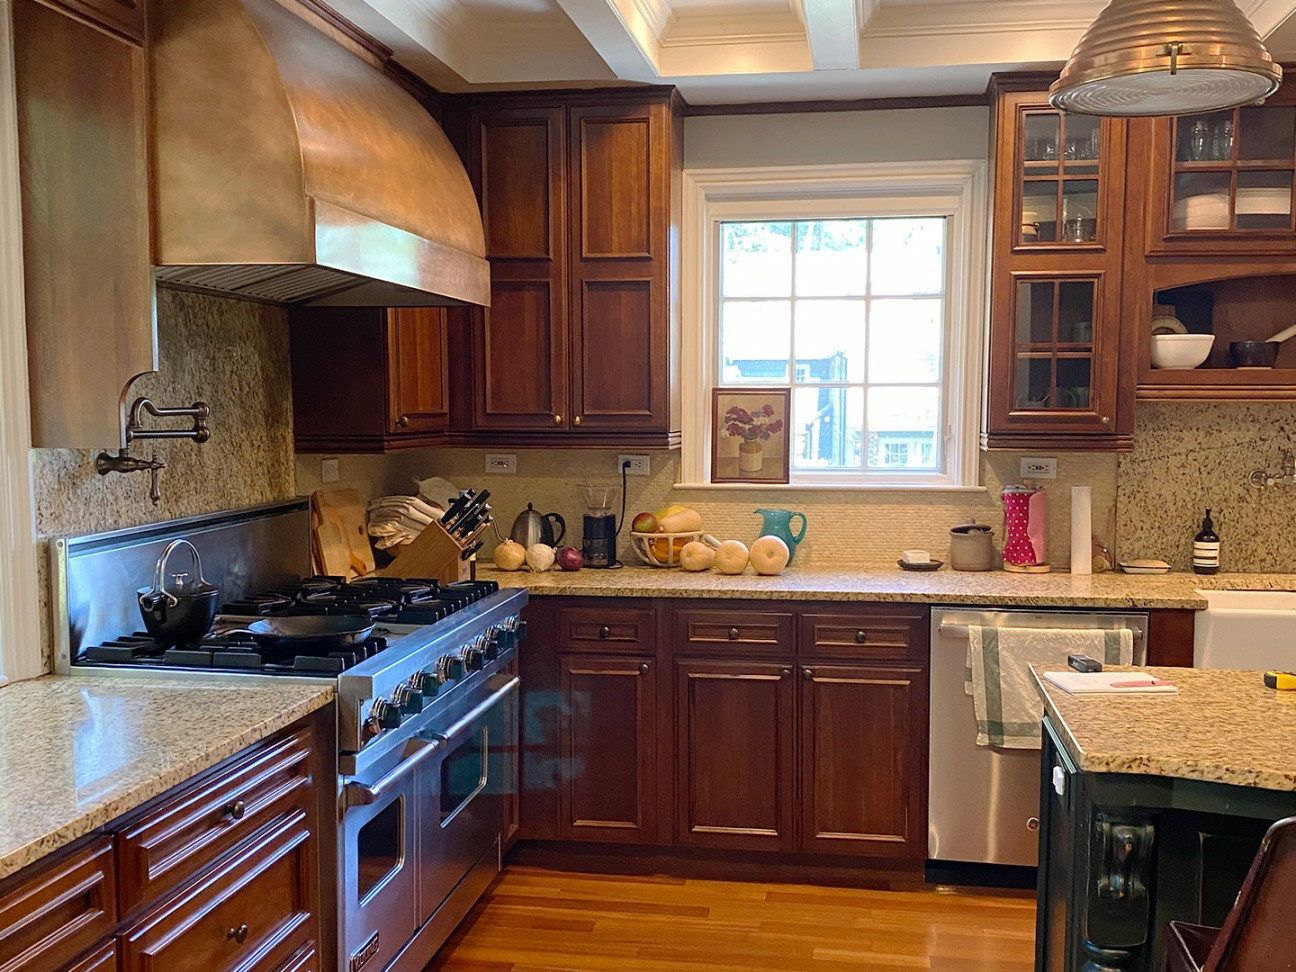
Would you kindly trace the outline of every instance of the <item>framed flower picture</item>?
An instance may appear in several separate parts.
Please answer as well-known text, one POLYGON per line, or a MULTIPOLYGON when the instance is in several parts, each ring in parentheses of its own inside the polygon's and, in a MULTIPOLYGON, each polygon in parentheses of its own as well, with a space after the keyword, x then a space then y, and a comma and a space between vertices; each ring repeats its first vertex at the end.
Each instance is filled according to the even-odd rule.
POLYGON ((713 483, 789 483, 789 433, 790 388, 713 388, 711 478, 713 483))

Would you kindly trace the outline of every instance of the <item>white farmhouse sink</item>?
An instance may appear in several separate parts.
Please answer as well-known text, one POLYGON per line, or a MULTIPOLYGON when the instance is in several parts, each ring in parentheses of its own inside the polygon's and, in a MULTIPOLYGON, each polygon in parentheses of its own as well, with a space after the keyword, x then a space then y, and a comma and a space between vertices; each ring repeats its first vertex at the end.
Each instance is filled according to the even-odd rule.
POLYGON ((1198 668, 1296 671, 1296 591, 1199 591, 1208 602, 1208 609, 1196 613, 1194 643, 1194 665, 1198 668))

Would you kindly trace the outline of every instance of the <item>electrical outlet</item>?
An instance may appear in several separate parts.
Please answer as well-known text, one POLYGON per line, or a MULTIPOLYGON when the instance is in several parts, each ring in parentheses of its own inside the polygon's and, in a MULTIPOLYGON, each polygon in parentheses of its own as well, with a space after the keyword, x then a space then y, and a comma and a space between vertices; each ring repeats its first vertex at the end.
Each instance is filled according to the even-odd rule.
POLYGON ((325 459, 321 461, 321 471, 320 478, 322 483, 330 483, 338 481, 339 477, 339 460, 335 458, 331 459, 325 459))
POLYGON ((516 454, 485 453, 485 472, 499 474, 516 474, 516 454))
POLYGON ((1040 479, 1055 479, 1057 475, 1057 458, 1044 458, 1022 457, 1020 461, 1020 474, 1021 478, 1040 479))
POLYGON ((621 454, 618 458, 618 472, 624 467, 626 462, 630 463, 625 473, 635 476, 650 476, 650 456, 639 454, 621 454))

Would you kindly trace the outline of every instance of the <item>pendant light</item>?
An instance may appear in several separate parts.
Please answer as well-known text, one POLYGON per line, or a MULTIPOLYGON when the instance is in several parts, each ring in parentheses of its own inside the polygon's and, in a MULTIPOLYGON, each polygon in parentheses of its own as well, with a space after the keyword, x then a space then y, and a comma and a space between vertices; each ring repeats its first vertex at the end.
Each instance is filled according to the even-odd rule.
POLYGON ((1231 0, 1111 0, 1084 34, 1050 91, 1050 103, 1060 110, 1082 114, 1124 117, 1185 114, 1230 108, 1258 102, 1276 91, 1282 79, 1282 68, 1274 63, 1254 27, 1231 0))

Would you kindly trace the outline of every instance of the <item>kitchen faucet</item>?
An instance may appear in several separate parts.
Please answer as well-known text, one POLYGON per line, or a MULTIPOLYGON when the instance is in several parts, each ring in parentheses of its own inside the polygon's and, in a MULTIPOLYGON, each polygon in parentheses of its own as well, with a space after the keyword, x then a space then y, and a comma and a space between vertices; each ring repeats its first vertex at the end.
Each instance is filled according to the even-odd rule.
POLYGON ((1255 469, 1248 475, 1248 484, 1255 488, 1263 488, 1269 486, 1280 485, 1289 486, 1296 485, 1296 452, 1290 449, 1282 449, 1281 454, 1281 473, 1275 476, 1264 469, 1255 469))

